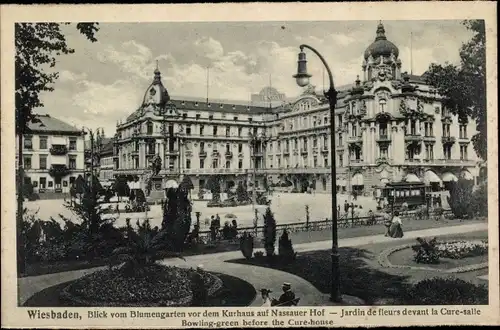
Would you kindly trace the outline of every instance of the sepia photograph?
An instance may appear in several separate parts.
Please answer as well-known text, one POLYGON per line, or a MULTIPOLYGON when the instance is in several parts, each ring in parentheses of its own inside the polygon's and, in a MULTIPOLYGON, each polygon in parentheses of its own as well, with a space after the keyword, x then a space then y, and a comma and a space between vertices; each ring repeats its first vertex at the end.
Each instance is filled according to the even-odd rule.
POLYGON ((15 186, 1 195, 12 194, 12 258, 16 259, 11 286, 17 288, 17 305, 28 319, 111 319, 105 308, 124 307, 116 317, 135 319, 182 319, 181 327, 215 327, 206 317, 254 319, 238 326, 262 326, 258 317, 307 317, 311 321, 272 322, 268 326, 332 326, 321 321, 333 317, 339 322, 371 316, 367 306, 377 306, 376 316, 411 317, 463 316, 482 317, 480 307, 489 305, 491 274, 489 236, 489 211, 489 184, 497 190, 496 177, 488 179, 488 154, 492 158, 487 129, 496 113, 487 110, 487 28, 484 18, 399 20, 373 15, 369 19, 329 20, 148 21, 140 22, 73 21, 20 21, 13 23, 13 58, 1 58, 13 62, 13 134, 10 151, 16 167, 8 170, 15 186), (219 310, 190 319, 186 311, 212 307, 219 310), (314 312, 300 307, 347 307, 331 312, 319 309, 314 312), (414 306, 410 309, 383 309, 388 306, 414 306))

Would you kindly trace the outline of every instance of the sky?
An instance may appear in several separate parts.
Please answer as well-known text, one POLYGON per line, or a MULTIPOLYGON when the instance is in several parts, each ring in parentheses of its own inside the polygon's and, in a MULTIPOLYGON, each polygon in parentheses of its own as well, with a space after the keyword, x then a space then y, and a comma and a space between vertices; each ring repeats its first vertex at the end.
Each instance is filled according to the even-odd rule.
MULTIPOLYGON (((302 92, 291 76, 297 71, 297 57, 300 44, 305 43, 315 48, 324 56, 332 71, 336 86, 354 83, 358 74, 362 77, 361 66, 365 49, 374 41, 378 21, 284 22, 235 22, 113 23, 100 23, 96 42, 92 43, 78 33, 74 25, 62 26, 68 45, 76 50, 74 54, 58 56, 55 68, 60 74, 52 92, 44 93, 41 98, 46 107, 38 109, 37 113, 51 115, 78 127, 104 128, 107 137, 114 134, 117 121, 122 121, 140 106, 145 92, 153 78, 153 72, 157 63, 162 75, 162 81, 172 97, 188 96, 205 98, 207 94, 207 67, 209 67, 209 99, 223 99, 249 101, 251 96, 270 84, 288 97, 298 96, 302 92)), ((459 47, 472 37, 460 21, 383 21, 387 38, 398 47, 403 71, 421 74, 433 63, 459 63, 459 47)), ((310 51, 307 55, 309 72, 313 75, 311 82, 320 91, 323 87, 323 71, 321 61, 310 51)))

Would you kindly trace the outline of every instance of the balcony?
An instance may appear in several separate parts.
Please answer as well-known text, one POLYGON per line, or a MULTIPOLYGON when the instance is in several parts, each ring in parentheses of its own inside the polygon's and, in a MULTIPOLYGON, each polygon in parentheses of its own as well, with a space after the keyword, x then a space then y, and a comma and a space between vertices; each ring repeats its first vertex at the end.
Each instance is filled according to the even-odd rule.
POLYGON ((435 142, 436 138, 435 136, 428 135, 424 135, 426 136, 423 136, 423 140, 426 142, 435 142))
POLYGON ((203 150, 202 149, 199 153, 199 157, 202 158, 208 157, 207 156, 207 152, 203 150))
POLYGON ((329 148, 327 146, 323 146, 322 150, 321 148, 321 153, 326 154, 330 153, 329 152, 329 148))
POLYGON ((254 152, 254 155, 257 157, 262 157, 264 154, 262 150, 258 150, 254 152))
POLYGON ((284 150, 283 153, 283 155, 287 156, 290 155, 290 151, 288 150, 284 150))
POLYGON ((405 141, 411 141, 420 142, 424 139, 423 138, 420 134, 409 134, 405 135, 405 141))
POLYGON ((362 143, 362 137, 360 136, 349 136, 347 140, 348 143, 362 143))
POLYGON ((376 139, 377 142, 389 142, 391 141, 391 137, 387 134, 380 134, 376 139))
POLYGON ((454 144, 456 142, 456 138, 451 136, 443 136, 441 139, 442 143, 446 145, 450 144, 454 144))
POLYGON ((470 141, 468 137, 465 135, 461 135, 460 137, 459 135, 458 141, 461 143, 468 143, 470 141))
POLYGON ((68 153, 68 149, 66 145, 57 145, 53 144, 49 151, 51 155, 60 156, 64 155, 68 153))
POLYGON ((53 164, 49 170, 49 175, 51 175, 53 177, 63 177, 69 174, 70 173, 70 169, 64 164, 53 164))
POLYGON ((225 154, 225 158, 232 158, 233 157, 233 153, 230 151, 226 151, 225 154))
POLYGON ((139 151, 137 150, 133 150, 132 152, 131 150, 131 155, 134 156, 138 156, 139 155, 139 151))
POLYGON ((167 149, 166 154, 171 155, 177 155, 179 154, 179 150, 177 149, 171 149, 173 150, 168 150, 167 149))
POLYGON ((303 155, 307 155, 308 154, 308 150, 303 148, 303 149, 300 150, 300 154, 303 155))

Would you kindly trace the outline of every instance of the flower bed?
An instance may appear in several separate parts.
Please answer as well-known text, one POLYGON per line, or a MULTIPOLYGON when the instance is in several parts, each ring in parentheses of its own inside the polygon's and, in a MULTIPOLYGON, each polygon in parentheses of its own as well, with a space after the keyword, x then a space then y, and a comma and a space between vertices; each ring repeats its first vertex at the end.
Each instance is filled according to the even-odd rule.
POLYGON ((445 242, 436 244, 436 248, 437 252, 441 258, 460 259, 484 255, 488 252, 488 241, 484 240, 476 241, 463 241, 445 242))
MULTIPOLYGON (((152 265, 131 276, 127 275, 120 269, 99 271, 83 277, 67 286, 61 293, 62 298, 69 300, 75 305, 84 306, 110 306, 117 307, 134 306, 138 307, 155 306, 189 306, 192 300, 191 283, 191 275, 194 270, 160 265, 152 265)), ((222 281, 217 277, 208 273, 204 273, 204 280, 210 296, 214 295, 222 286, 222 281)))

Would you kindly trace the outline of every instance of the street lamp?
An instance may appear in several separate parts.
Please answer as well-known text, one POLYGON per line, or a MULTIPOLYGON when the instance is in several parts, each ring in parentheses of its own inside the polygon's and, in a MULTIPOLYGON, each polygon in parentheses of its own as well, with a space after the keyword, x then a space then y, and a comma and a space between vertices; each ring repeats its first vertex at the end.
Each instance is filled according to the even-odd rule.
POLYGON ((307 62, 304 48, 310 49, 313 52, 318 56, 326 68, 329 80, 329 89, 324 93, 329 102, 330 110, 330 133, 331 155, 331 169, 332 191, 332 249, 331 255, 332 263, 332 283, 330 300, 336 302, 341 302, 342 299, 340 291, 340 274, 339 263, 338 242, 337 219, 337 197, 336 174, 335 140, 335 115, 334 111, 337 100, 337 92, 334 87, 333 78, 330 68, 321 54, 312 47, 304 44, 300 45, 300 52, 298 55, 298 68, 297 73, 293 76, 299 86, 303 87, 309 85, 309 79, 311 76, 307 71, 307 62))

